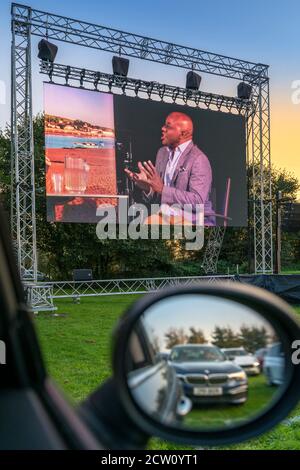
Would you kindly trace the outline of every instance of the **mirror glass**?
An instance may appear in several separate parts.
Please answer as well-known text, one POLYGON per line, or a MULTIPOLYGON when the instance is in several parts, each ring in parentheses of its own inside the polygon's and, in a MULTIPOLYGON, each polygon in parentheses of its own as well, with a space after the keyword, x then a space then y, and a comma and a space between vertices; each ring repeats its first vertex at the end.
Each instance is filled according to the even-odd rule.
POLYGON ((271 407, 281 394, 288 379, 287 363, 284 351, 284 339, 264 317, 245 305, 231 300, 209 295, 201 295, 192 293, 172 296, 158 301, 146 310, 136 323, 128 343, 126 358, 126 376, 131 396, 139 407, 154 419, 166 425, 188 430, 214 430, 236 426, 251 420, 271 407))

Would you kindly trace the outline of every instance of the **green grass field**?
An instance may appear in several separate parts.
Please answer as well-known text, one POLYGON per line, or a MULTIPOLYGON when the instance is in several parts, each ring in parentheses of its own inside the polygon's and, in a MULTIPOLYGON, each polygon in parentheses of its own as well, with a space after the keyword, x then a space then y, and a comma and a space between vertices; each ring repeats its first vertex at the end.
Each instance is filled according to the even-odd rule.
POLYGON ((289 266, 291 267, 286 267, 282 268, 281 274, 300 274, 300 266, 298 263, 297 265, 289 266))
MULTIPOLYGON (((35 317, 35 322, 46 364, 51 375, 70 400, 76 405, 101 383, 111 375, 111 338, 114 327, 118 318, 139 295, 116 295, 112 296, 82 298, 80 304, 74 304, 71 299, 60 300, 55 303, 58 308, 57 313, 65 315, 54 317, 46 313, 41 313, 35 317)), ((300 450, 300 421, 293 424, 281 424, 270 432, 256 439, 226 448, 239 449, 263 449, 300 450)), ((149 445, 149 449, 191 449, 191 447, 183 446, 153 438, 149 445)), ((291 416, 300 415, 300 405, 294 411, 291 416)), ((300 306, 295 311, 300 315, 300 306)))
POLYGON ((185 419, 185 423, 190 427, 199 428, 199 424, 203 428, 212 428, 223 427, 229 422, 238 423, 252 418, 269 405, 277 392, 277 387, 268 387, 264 374, 257 376, 248 378, 248 399, 244 404, 240 405, 217 404, 200 406, 194 406, 192 410, 185 419))

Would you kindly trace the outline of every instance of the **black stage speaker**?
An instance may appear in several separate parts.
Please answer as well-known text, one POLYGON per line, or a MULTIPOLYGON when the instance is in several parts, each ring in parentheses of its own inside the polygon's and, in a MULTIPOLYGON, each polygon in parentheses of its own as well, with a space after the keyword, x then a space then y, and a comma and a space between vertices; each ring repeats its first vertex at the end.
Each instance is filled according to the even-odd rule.
POLYGON ((198 90, 199 89, 202 77, 196 73, 192 71, 191 71, 187 73, 186 80, 186 89, 194 90, 198 90))
POLYGON ((38 58, 43 60, 47 60, 51 62, 54 62, 58 49, 56 45, 51 43, 44 39, 42 39, 38 44, 39 53, 38 54, 38 58))
POLYGON ((92 271, 91 269, 76 269, 74 270, 73 271, 73 281, 89 281, 93 280, 92 271))

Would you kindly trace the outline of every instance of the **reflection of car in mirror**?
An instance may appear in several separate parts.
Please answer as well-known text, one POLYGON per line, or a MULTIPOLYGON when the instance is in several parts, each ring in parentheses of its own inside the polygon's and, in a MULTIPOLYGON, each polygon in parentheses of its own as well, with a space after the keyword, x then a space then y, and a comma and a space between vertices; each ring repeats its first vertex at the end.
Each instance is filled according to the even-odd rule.
POLYGON ((248 352, 242 347, 238 347, 236 348, 221 348, 222 351, 225 355, 227 359, 232 361, 239 366, 245 371, 247 375, 260 375, 260 365, 258 359, 252 354, 248 352))
POLYGON ((264 361, 263 371, 266 377, 268 385, 280 385, 284 383, 285 362, 285 358, 281 343, 274 343, 267 348, 267 352, 265 356, 264 361))
POLYGON ((156 353, 155 349, 143 326, 142 321, 140 321, 131 336, 130 349, 128 356, 128 384, 135 398, 150 415, 158 417, 165 423, 170 423, 179 420, 191 410, 192 406, 191 400, 184 395, 183 387, 178 379, 174 370, 163 357, 156 353))
POLYGON ((224 403, 241 404, 247 401, 248 385, 247 376, 242 368, 228 360, 218 347, 208 344, 184 344, 174 346, 171 352, 169 360, 170 364, 175 368, 178 377, 182 381, 185 394, 192 399, 193 403, 201 404, 210 403, 224 403))

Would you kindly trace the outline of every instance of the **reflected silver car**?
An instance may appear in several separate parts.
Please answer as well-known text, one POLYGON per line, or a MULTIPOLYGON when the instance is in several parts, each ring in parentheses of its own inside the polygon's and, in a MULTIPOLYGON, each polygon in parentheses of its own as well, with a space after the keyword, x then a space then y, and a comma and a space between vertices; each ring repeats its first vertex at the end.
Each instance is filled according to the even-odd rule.
POLYGON ((235 348, 222 348, 221 351, 225 354, 226 358, 242 368, 246 373, 248 375, 260 375, 260 366, 259 362, 256 357, 252 354, 248 352, 242 347, 237 347, 235 348))

